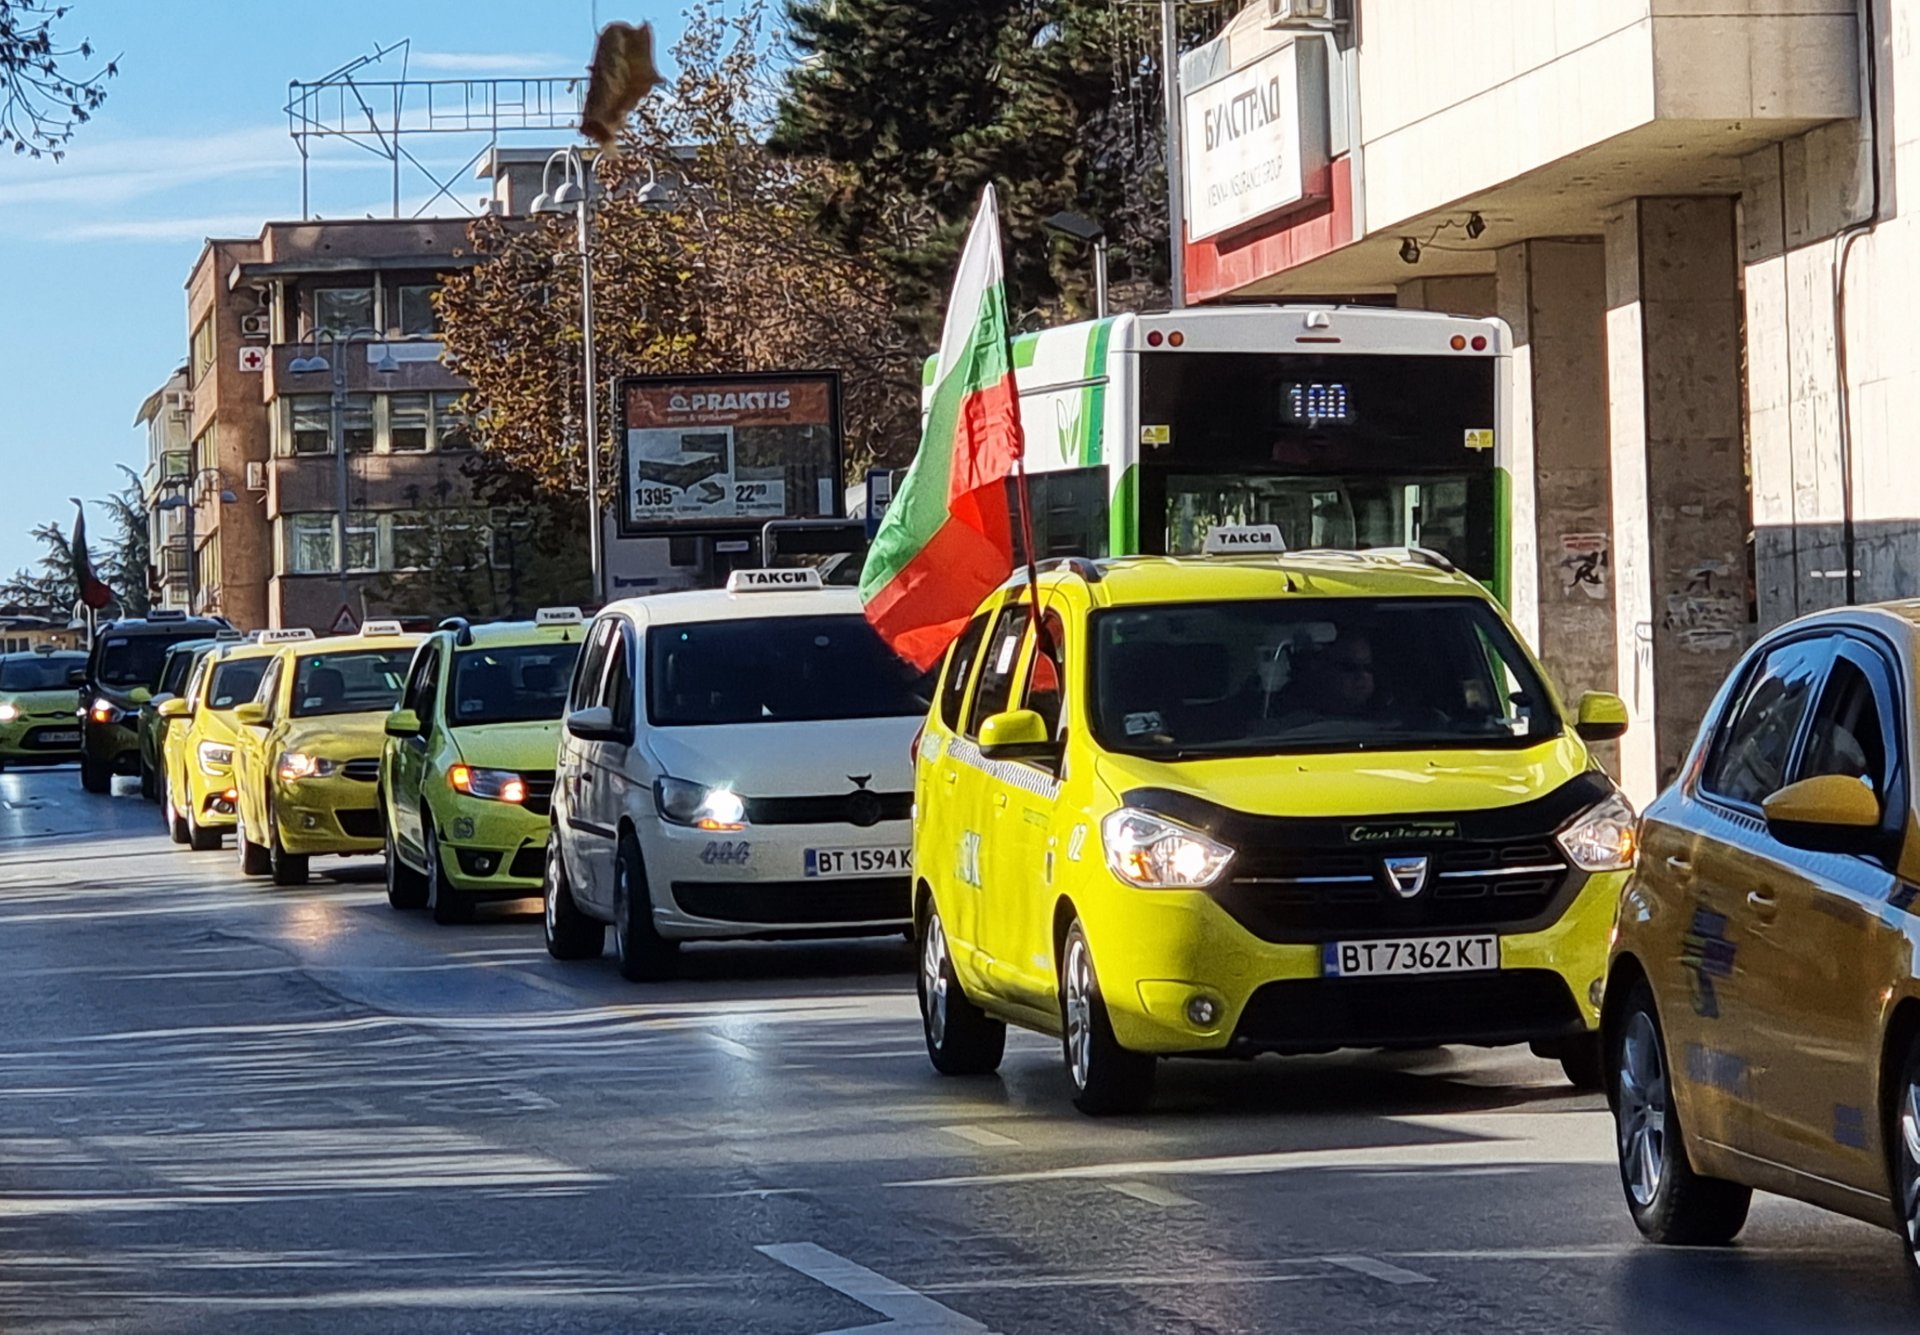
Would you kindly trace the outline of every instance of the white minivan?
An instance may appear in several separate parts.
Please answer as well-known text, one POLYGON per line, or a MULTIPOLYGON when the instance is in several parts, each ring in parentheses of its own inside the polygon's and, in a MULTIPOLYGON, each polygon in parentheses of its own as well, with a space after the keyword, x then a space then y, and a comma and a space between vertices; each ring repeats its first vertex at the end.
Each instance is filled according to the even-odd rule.
POLYGON ((557 959, 591 959, 603 952, 606 925, 612 924, 622 974, 634 981, 667 977, 681 940, 831 936, 904 932, 909 925, 913 739, 929 704, 930 679, 896 657, 867 625, 855 590, 825 587, 812 569, 736 570, 723 590, 672 593, 613 602, 593 622, 576 665, 558 757, 544 890, 547 945, 557 959))

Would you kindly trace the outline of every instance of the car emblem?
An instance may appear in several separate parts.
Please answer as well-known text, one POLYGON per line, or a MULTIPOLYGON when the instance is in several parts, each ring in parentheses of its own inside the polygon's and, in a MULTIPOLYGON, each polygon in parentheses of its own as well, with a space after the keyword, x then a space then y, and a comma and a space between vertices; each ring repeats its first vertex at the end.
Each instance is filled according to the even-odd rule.
POLYGON ((865 775, 850 775, 846 776, 850 782, 860 789, 866 789, 873 776, 870 773, 865 775))
POLYGON ((859 789, 849 795, 846 812, 848 822, 859 827, 869 827, 879 822, 884 814, 879 796, 867 789, 859 789))
POLYGON ((1425 888, 1429 877, 1430 859, 1425 855, 1412 856, 1390 856, 1382 859, 1382 866, 1395 893, 1403 899, 1411 899, 1419 895, 1425 888))

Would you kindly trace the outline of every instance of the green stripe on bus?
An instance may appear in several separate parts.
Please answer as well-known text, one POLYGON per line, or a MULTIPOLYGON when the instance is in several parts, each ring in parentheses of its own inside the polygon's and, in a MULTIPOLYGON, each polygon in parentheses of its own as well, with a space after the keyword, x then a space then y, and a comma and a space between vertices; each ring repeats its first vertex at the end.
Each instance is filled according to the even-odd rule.
POLYGON ((1503 606, 1512 610, 1512 520, 1511 509, 1512 483, 1508 469, 1496 467, 1494 471, 1494 549, 1493 592, 1503 606))
POLYGON ((1139 490, 1138 465, 1129 465, 1120 476, 1114 488, 1109 514, 1109 555, 1139 555, 1139 490))
POLYGON ((1081 464, 1086 467, 1103 463, 1104 455, 1103 446, 1107 356, 1113 320, 1100 320, 1093 325, 1084 374, 1089 379, 1098 380, 1087 390, 1083 412, 1081 464))
POLYGON ((1027 334, 1014 337, 1012 349, 1012 364, 1016 370, 1031 367, 1035 361, 1039 334, 1027 334))

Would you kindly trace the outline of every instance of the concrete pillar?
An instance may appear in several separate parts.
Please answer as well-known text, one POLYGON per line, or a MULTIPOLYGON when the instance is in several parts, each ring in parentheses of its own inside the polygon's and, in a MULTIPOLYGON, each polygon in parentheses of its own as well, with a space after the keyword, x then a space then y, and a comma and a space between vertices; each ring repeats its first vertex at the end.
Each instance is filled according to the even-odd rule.
POLYGON ((1617 662, 1633 725, 1621 745, 1621 779, 1631 798, 1642 805, 1673 776, 1716 690, 1748 641, 1750 604, 1746 542, 1749 511, 1744 474, 1740 370, 1741 308, 1733 199, 1714 197, 1633 199, 1606 221, 1605 251, 1617 662))
POLYGON ((1502 249, 1496 258, 1497 313, 1513 331, 1514 457, 1524 460, 1531 445, 1534 502, 1533 547, 1537 589, 1535 649, 1564 697, 1572 704, 1583 691, 1618 691, 1612 564, 1612 508, 1606 343, 1606 264, 1600 239, 1534 240, 1502 249))

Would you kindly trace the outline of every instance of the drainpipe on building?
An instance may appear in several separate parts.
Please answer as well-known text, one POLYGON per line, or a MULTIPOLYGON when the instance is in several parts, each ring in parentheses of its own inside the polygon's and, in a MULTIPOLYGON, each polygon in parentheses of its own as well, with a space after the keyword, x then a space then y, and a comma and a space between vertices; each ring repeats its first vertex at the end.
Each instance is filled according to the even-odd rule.
POLYGON ((1875 0, 1860 0, 1860 14, 1864 53, 1865 94, 1869 135, 1871 202, 1866 217, 1849 224, 1836 235, 1837 251, 1833 271, 1834 348, 1842 493, 1842 545, 1845 603, 1857 602, 1856 540, 1853 486, 1853 442, 1846 325, 1846 288, 1847 266, 1855 243, 1876 229, 1882 204, 1882 183, 1877 85, 1877 34, 1874 19, 1875 0))

